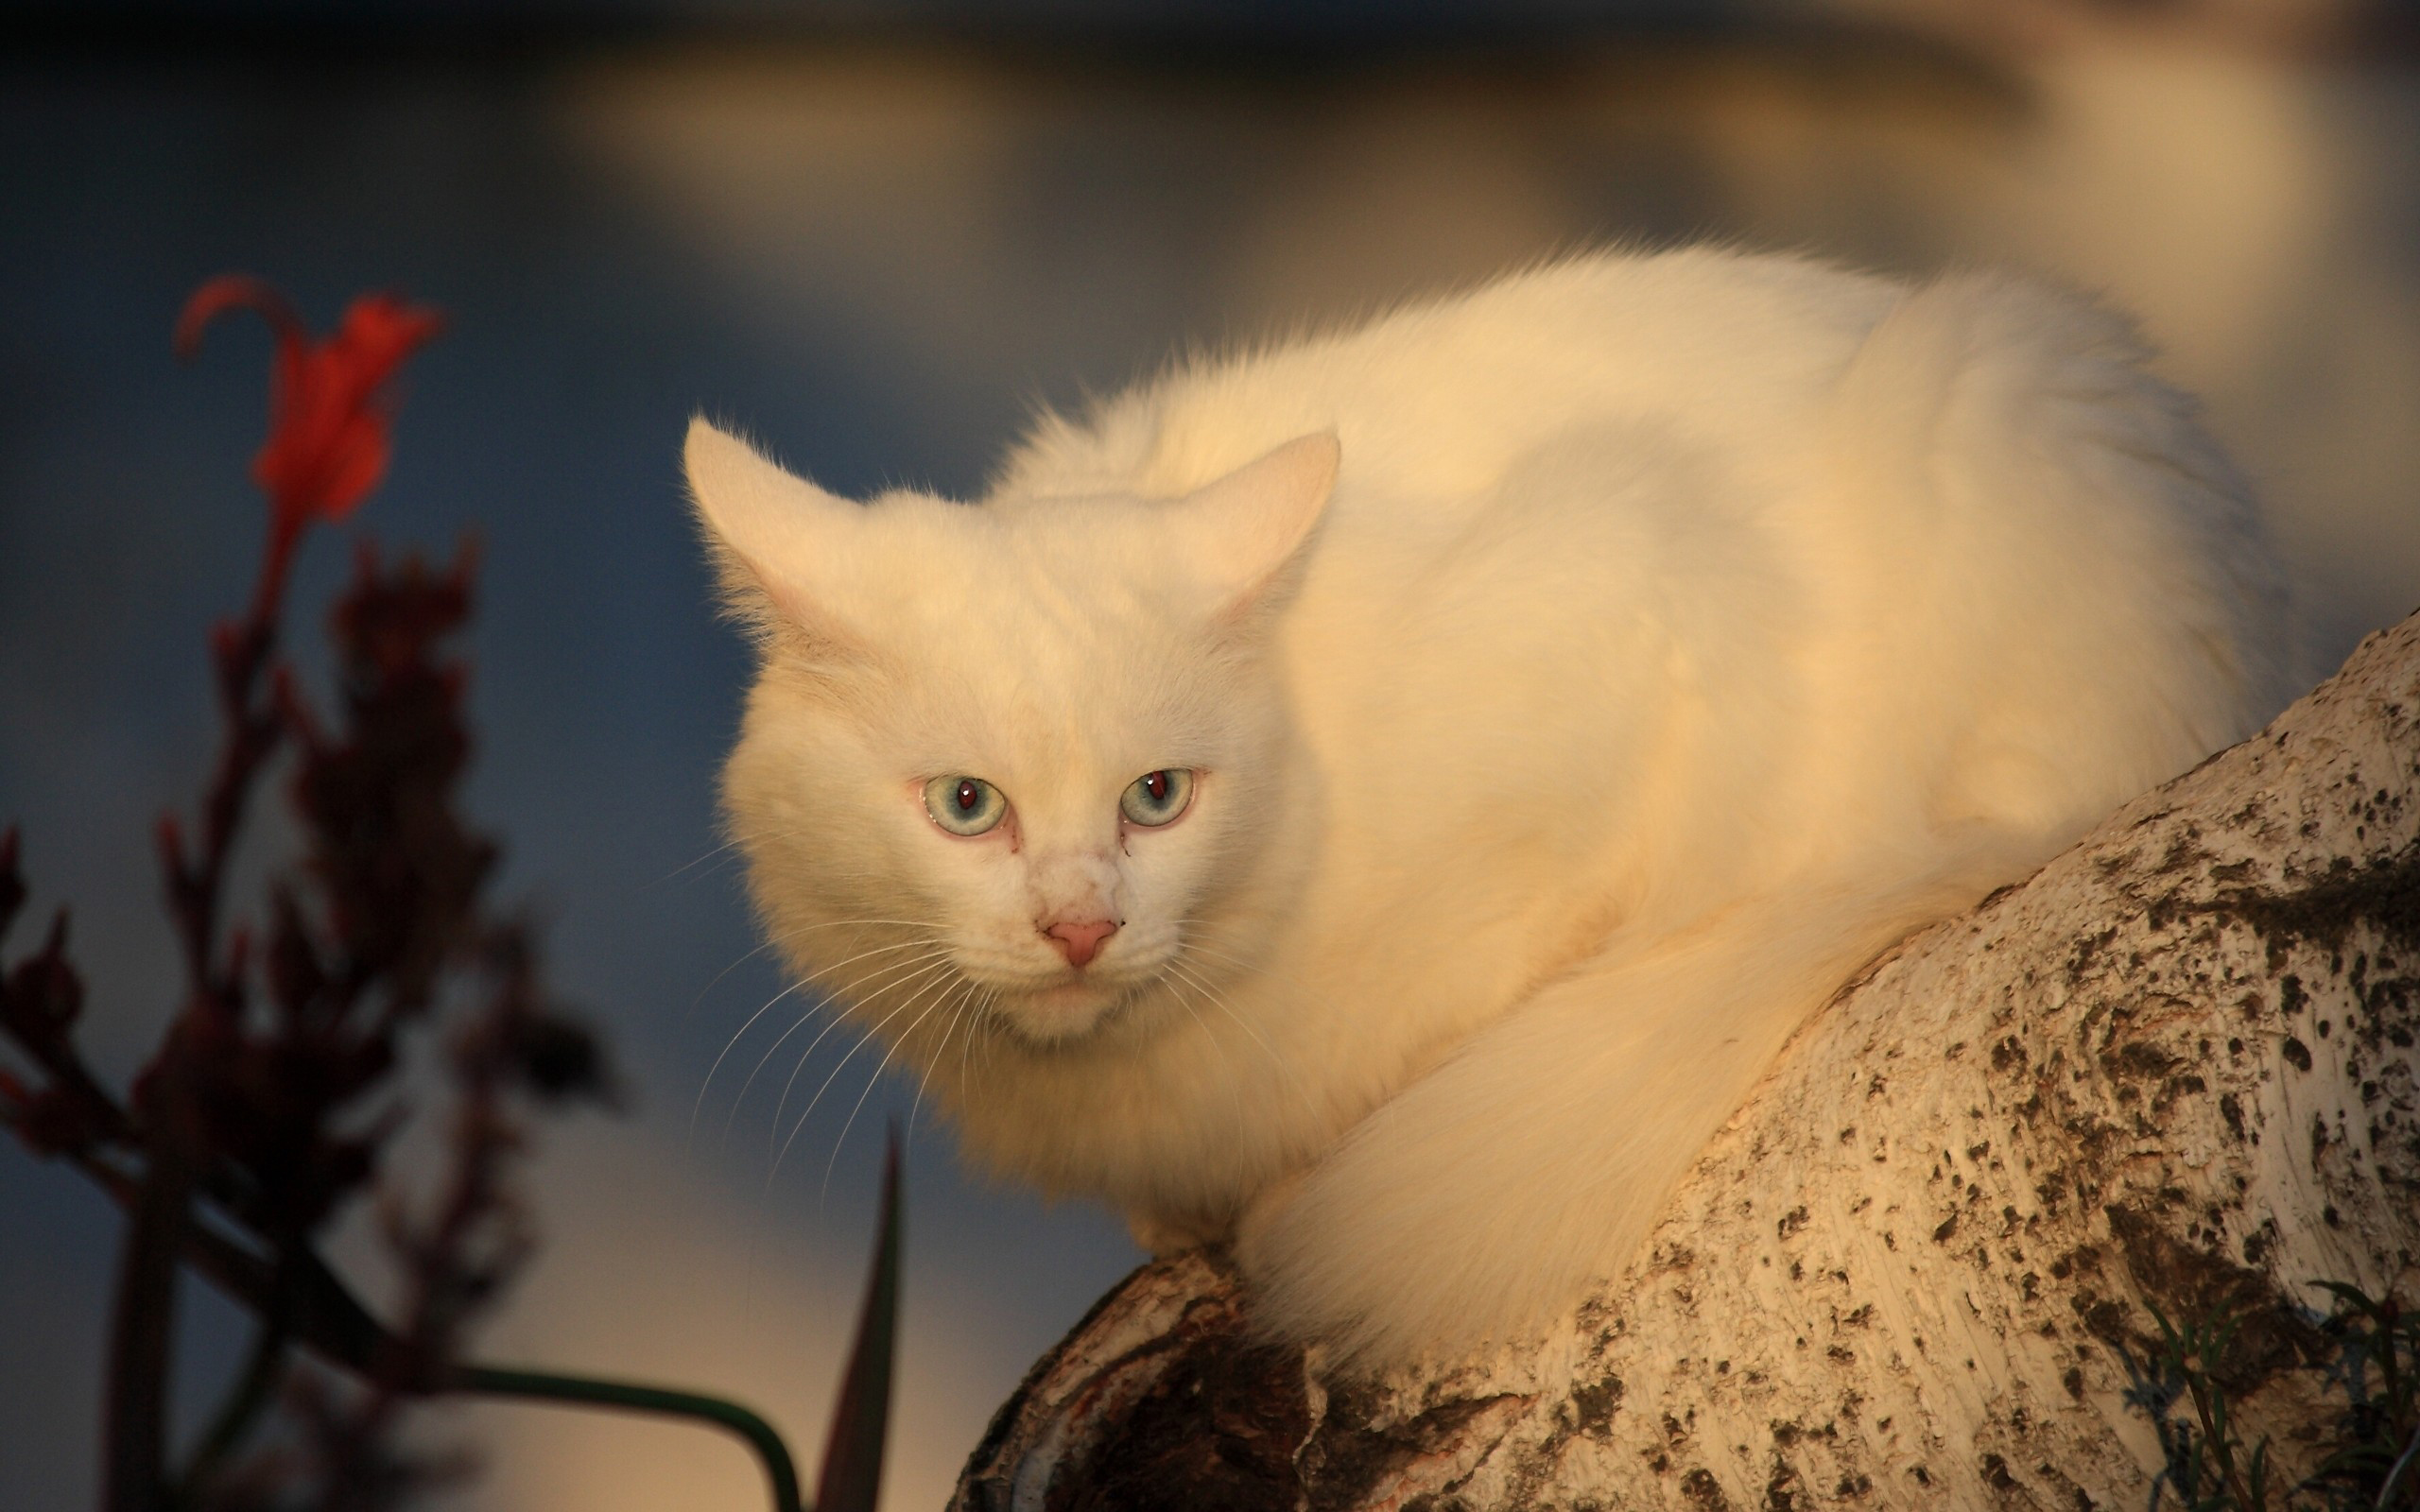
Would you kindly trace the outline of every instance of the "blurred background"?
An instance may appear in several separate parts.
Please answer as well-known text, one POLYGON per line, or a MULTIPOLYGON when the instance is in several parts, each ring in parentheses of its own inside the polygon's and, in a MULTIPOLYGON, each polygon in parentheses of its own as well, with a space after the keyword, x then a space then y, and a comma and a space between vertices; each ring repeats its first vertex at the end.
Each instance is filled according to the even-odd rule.
MULTIPOLYGON (((177 979, 147 845, 151 816, 195 792, 213 735, 201 637, 249 588, 260 517, 244 471, 261 432, 266 337, 230 320, 190 369, 169 360, 169 322, 197 281, 233 268, 274 279, 323 325, 354 290, 389 285, 449 310, 452 331, 412 364, 391 478, 352 528, 442 551, 475 526, 487 563, 475 638, 476 812, 509 845, 508 888, 537 903, 560 985, 609 1029, 638 1098, 630 1117, 553 1125, 530 1174, 545 1247, 484 1342, 489 1356, 700 1385, 759 1403, 813 1454, 858 1295, 884 1122, 908 1116, 915 1088, 826 1039, 800 1082, 834 1084, 775 1172, 773 1103, 804 1043, 787 1003, 742 1029, 782 983, 753 946, 711 801, 747 667, 713 614, 678 492, 677 440, 696 409, 742 424, 826 486, 857 494, 901 480, 969 496, 1034 408, 1120 386, 1184 344, 1216 345, 1357 314, 1572 249, 1719 238, 1911 272, 1990 261, 2048 270, 2133 309, 2263 490, 2323 666, 2420 602, 2420 54, 2413 9, 2344 0, 1944 1, 1115 5, 1103 0, 683 0, 119 6, 0 6, 0 819, 23 822, 37 906, 72 902, 96 1059, 121 1076, 158 1033, 177 979)), ((1112 1220, 971 1182, 927 1109, 910 1146, 905 1339, 888 1506, 930 1508, 1020 1371, 1138 1258, 1112 1220)), ((91 1505, 113 1213, 83 1181, 0 1142, 0 1508, 91 1505)), ((501 1407, 447 1413, 433 1431, 486 1446, 464 1506, 599 1512, 762 1506, 753 1464, 713 1435, 631 1419, 501 1407)), ((238 1318, 197 1286, 183 1358, 188 1409, 209 1400, 243 1337, 238 1318)), ((312 542, 295 602, 313 614, 343 569, 342 530, 312 542)))

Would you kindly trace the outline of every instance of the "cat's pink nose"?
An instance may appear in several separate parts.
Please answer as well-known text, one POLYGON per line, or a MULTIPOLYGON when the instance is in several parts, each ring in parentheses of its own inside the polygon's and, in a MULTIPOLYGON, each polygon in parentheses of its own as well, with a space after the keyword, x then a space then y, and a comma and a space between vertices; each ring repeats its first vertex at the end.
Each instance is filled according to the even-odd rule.
POLYGON ((1117 930, 1117 922, 1105 919, 1053 922, 1043 931, 1053 940, 1072 967, 1083 967, 1097 955, 1103 941, 1117 930))

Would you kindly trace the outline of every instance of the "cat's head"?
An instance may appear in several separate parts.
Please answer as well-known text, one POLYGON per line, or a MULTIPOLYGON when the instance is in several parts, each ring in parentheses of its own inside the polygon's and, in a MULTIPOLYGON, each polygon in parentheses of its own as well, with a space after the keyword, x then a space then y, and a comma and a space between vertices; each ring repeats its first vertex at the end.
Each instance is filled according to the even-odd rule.
POLYGON ((742 736, 725 774, 725 800, 768 930, 824 994, 868 1014, 950 1014, 975 1005, 1028 1042, 1060 1043, 1082 1037, 1184 961, 1179 953, 1250 886, 1278 812, 1289 720, 1265 659, 1338 468, 1333 436, 1305 436, 1182 499, 998 497, 976 507, 898 490, 863 504, 835 498, 700 420, 685 445, 689 486, 735 611, 757 635, 761 663, 742 736))

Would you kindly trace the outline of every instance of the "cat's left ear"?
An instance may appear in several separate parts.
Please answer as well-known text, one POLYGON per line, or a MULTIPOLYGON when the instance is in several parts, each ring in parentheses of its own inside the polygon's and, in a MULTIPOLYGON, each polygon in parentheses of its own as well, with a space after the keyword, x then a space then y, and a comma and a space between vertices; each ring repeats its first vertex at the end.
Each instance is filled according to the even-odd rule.
POLYGON ((1341 450, 1336 432, 1322 431, 1295 438, 1199 490, 1172 507, 1182 558, 1209 586, 1218 607, 1214 617, 1221 623, 1239 624, 1283 597, 1296 574, 1291 569, 1323 512, 1335 486, 1341 450))

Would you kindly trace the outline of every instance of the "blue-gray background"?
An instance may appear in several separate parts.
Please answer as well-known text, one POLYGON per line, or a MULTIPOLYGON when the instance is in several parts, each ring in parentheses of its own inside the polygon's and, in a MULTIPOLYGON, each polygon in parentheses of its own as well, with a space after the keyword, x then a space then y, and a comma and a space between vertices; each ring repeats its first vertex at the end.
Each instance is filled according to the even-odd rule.
MULTIPOLYGON (((1501 8, 1122 12, 1109 6, 863 6, 796 27, 772 5, 360 8, 18 9, 0 13, 0 820, 21 819, 39 903, 73 902, 96 1058, 122 1075, 157 1030, 175 980, 146 840, 154 813, 192 793, 212 738, 200 638, 247 588, 260 524, 244 469, 259 435, 267 340, 238 318, 185 369, 168 359, 167 326, 199 278, 239 268, 278 281, 322 324, 359 288, 389 285, 446 307, 453 329, 410 366, 394 470, 357 528, 441 550, 474 525, 486 544, 474 702, 482 740, 473 804, 510 845, 509 886, 543 910, 558 980, 610 1027, 640 1098, 633 1117, 552 1127, 530 1183, 546 1246, 485 1342, 494 1355, 714 1385, 766 1404, 804 1446, 816 1441, 858 1281, 883 1120, 908 1112, 912 1086, 885 1081, 833 1155, 871 1057, 850 1063, 769 1183, 768 1082, 733 1113, 737 1080, 790 1022, 779 1007, 738 1041, 690 1125, 710 1064, 779 980, 752 945, 715 830, 710 793, 746 665, 715 621, 678 495, 677 439, 697 408, 743 423, 826 486, 857 492, 901 478, 965 495, 1033 406, 1118 385, 1184 342, 1217 343, 1350 314, 1578 246, 1724 235, 1899 269, 2010 260, 2064 274, 2134 307, 2264 489, 2325 662, 2420 601, 2420 95, 2393 20, 2321 4, 2172 6, 2158 26, 2043 0, 1983 28, 1911 0, 1858 7, 1501 8)), ((913 1144, 905 1356, 890 1506, 931 1505, 1015 1375, 1136 1257, 1112 1221, 970 1183, 929 1118, 913 1144)), ((79 1180, 0 1143, 0 1508, 89 1505, 112 1214, 79 1180)), ((758 1505, 752 1469, 714 1438, 623 1420, 500 1410, 458 1414, 435 1431, 489 1445, 475 1505, 608 1509, 758 1505)), ((242 1334, 234 1317, 194 1290, 186 1400, 204 1400, 242 1334)), ((314 541, 296 602, 320 604, 342 570, 344 530, 314 541)), ((355 1234, 341 1248, 374 1288, 374 1260, 355 1234)))

